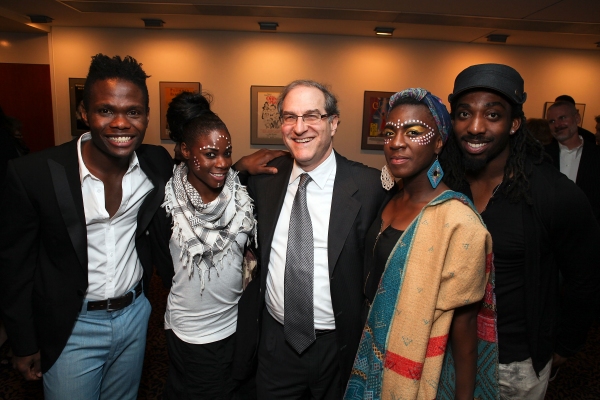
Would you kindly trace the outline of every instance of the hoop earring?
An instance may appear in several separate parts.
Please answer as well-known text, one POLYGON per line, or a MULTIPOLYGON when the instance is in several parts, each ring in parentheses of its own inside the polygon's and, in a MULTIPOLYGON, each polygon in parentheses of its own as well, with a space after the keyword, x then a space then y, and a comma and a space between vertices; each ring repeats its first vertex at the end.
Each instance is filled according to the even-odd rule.
POLYGON ((381 179, 382 187, 387 191, 391 190, 394 186, 396 182, 394 177, 389 170, 387 164, 382 167, 381 174, 381 179))
POLYGON ((431 185, 434 189, 438 186, 442 179, 444 175, 444 174, 443 170, 438 160, 438 156, 436 154, 436 159, 429 169, 427 173, 427 176, 429 180, 431 185))

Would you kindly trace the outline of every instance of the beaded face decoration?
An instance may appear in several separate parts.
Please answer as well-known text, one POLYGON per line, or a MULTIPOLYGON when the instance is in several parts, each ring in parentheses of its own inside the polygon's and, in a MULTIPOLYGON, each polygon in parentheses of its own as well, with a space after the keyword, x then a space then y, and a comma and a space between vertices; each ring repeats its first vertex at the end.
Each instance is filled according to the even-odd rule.
MULTIPOLYGON (((214 141, 212 144, 208 144, 197 148, 198 151, 209 150, 214 150, 218 152, 219 150, 218 144, 214 141)), ((229 135, 223 135, 219 134, 215 139, 218 140, 223 139, 227 140, 227 145, 225 149, 225 152, 231 151, 232 147, 229 135)), ((193 164, 196 169, 201 169, 202 165, 195 154, 192 159, 193 164)), ((221 183, 217 183, 217 187, 219 187, 221 183)))
MULTIPOLYGON (((407 128, 406 133, 411 132, 409 128, 415 126, 421 126, 429 130, 423 135, 414 136, 410 135, 407 135, 408 139, 415 143, 419 145, 426 145, 430 143, 435 135, 434 129, 426 123, 420 120, 416 119, 410 119, 412 120, 403 121, 399 120, 395 122, 390 121, 386 123, 386 127, 393 127, 398 130, 406 126, 407 128)), ((384 139, 384 144, 389 144, 393 137, 388 137, 384 139)))

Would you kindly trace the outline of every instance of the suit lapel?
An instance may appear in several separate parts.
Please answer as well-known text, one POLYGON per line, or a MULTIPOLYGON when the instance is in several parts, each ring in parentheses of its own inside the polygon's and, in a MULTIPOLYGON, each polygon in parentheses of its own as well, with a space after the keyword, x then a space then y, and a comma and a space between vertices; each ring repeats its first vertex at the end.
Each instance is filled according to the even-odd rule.
POLYGON ((278 173, 269 177, 268 185, 260 196, 264 196, 265 211, 260 214, 259 226, 264 227, 259 243, 262 249, 261 253, 262 259, 268 263, 270 255, 270 251, 275 229, 279 218, 287 190, 290 177, 294 161, 290 159, 290 162, 278 167, 278 173))
POLYGON ((152 190, 146 197, 138 212, 138 221, 136 233, 137 238, 145 232, 151 220, 155 213, 159 208, 164 199, 165 189, 165 183, 156 169, 154 164, 148 160, 147 160, 145 152, 142 150, 136 152, 139 162, 141 168, 153 184, 155 186, 152 190))
POLYGON ((335 152, 337 168, 333 191, 328 236, 328 260, 330 276, 333 275, 334 269, 347 237, 352 227, 360 209, 361 205, 353 196, 358 189, 346 160, 335 152))
POLYGON ((87 270, 88 259, 87 258, 87 233, 85 221, 85 215, 82 196, 77 153, 77 141, 73 141, 73 145, 66 147, 66 155, 62 163, 53 159, 48 159, 48 164, 56 197, 61 214, 78 259, 82 266, 87 270))
POLYGON ((594 163, 593 151, 596 150, 591 146, 595 146, 595 144, 589 143, 584 140, 581 156, 576 179, 576 182, 578 185, 585 184, 588 177, 589 171, 593 171, 594 174, 597 173, 594 163))

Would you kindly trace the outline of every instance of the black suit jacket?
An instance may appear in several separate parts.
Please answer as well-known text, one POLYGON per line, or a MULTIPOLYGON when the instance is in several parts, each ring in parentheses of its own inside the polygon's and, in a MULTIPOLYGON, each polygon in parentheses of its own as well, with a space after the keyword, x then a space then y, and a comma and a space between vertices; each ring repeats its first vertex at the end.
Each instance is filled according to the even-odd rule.
MULTIPOLYGON (((332 304, 335 317, 337 343, 339 354, 339 363, 342 376, 341 384, 345 385, 349 377, 363 328, 361 316, 366 306, 364 292, 364 257, 365 235, 375 217, 386 193, 380 184, 380 171, 349 160, 335 153, 337 168, 333 192, 328 237, 328 262, 330 274, 330 285, 332 304)), ((260 311, 264 306, 266 283, 272 241, 276 225, 281 211, 293 165, 293 159, 289 156, 284 156, 272 161, 270 165, 278 168, 277 175, 257 175, 249 178, 248 189, 251 196, 254 200, 258 223, 258 234, 260 275, 254 283, 254 289, 250 286, 244 296, 257 298, 258 310, 252 310, 243 301, 239 307, 238 337, 258 339, 251 333, 259 330, 260 322, 260 311)), ((255 348, 251 347, 252 351, 246 349, 245 355, 255 355, 255 348)), ((257 343, 248 343, 249 347, 257 343)))
MULTIPOLYGON (((2 315, 15 355, 24 356, 41 351, 42 372, 47 371, 58 358, 68 339, 83 303, 88 284, 87 236, 77 153, 77 141, 72 141, 63 145, 10 161, 0 201, 0 217, 2 224, 0 235, 0 303, 2 315)), ((148 288, 153 266, 154 235, 150 235, 158 223, 165 224, 166 212, 157 212, 164 197, 164 186, 172 171, 172 161, 164 147, 142 145, 136 152, 142 169, 155 186, 147 196, 139 210, 136 237, 136 249, 144 270, 144 290, 148 288)))
MULTIPOLYGON (((579 167, 577 172, 576 185, 584 192, 590 203, 596 220, 600 223, 600 147, 596 146, 594 142, 584 140, 579 167)), ((560 149, 555 139, 553 142, 545 146, 545 150, 550 156, 555 167, 560 170, 560 149)))

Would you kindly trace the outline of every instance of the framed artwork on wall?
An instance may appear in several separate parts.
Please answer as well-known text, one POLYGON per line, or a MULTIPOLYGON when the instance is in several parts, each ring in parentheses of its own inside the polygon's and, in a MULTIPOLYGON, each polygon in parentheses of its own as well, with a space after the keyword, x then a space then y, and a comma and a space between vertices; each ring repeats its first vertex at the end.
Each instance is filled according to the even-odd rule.
POLYGON ((69 78, 70 111, 71 133, 72 137, 77 137, 90 130, 82 118, 83 100, 83 91, 86 79, 84 78, 69 78))
POLYGON ((168 106, 172 99, 180 93, 185 91, 194 92, 201 92, 201 84, 198 82, 159 82, 160 100, 160 140, 170 140, 166 114, 168 106))
POLYGON ((382 132, 385 126, 387 114, 389 106, 389 99, 395 92, 365 91, 364 93, 363 126, 361 140, 361 149, 370 150, 382 150, 384 139, 382 132))
POLYGON ((251 86, 251 144, 274 145, 283 145, 283 141, 281 135, 281 125, 279 115, 277 111, 277 100, 284 87, 282 86, 251 86))
MULTIPOLYGON (((577 126, 582 127, 583 120, 584 118, 584 114, 586 105, 582 103, 575 103, 575 107, 579 113, 579 114, 581 118, 580 122, 577 126)), ((555 103, 556 102, 546 102, 544 105, 544 109, 542 118, 547 120, 547 113, 548 109, 551 105, 555 103)))

